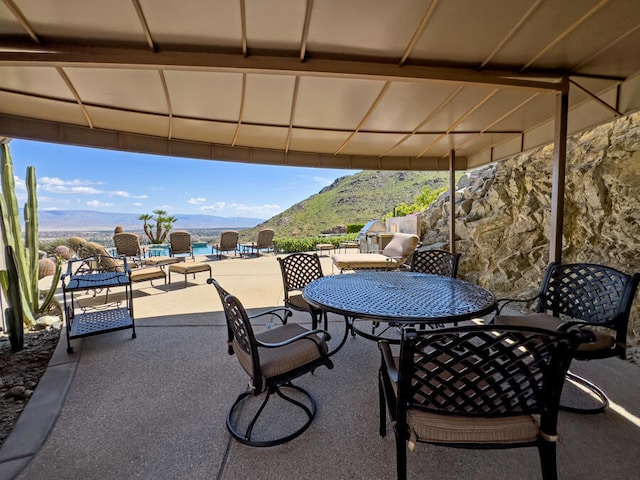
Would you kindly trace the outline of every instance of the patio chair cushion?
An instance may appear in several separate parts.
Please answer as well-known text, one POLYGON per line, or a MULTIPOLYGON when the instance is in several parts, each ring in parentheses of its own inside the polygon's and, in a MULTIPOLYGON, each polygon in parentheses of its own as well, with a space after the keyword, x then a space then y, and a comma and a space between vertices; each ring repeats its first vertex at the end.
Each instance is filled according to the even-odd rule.
MULTIPOLYGON (((566 322, 556 317, 543 313, 534 313, 526 315, 502 315, 496 316, 494 323, 497 325, 534 327, 552 330, 556 330, 566 322)), ((582 343, 577 347, 577 352, 582 352, 603 350, 607 350, 613 348, 615 344, 615 337, 605 331, 593 329, 589 329, 595 336, 595 341, 582 343)))
MULTIPOLYGON (((320 345, 323 353, 327 353, 327 344, 320 337, 312 336, 281 347, 271 348, 259 347, 260 363, 264 378, 271 378, 286 373, 320 358, 320 351, 317 346, 320 345)), ((257 341, 268 343, 277 343, 309 331, 297 324, 289 323, 277 328, 267 330, 255 335, 257 341)), ((234 344, 234 350, 242 366, 249 375, 253 375, 252 370, 252 358, 239 346, 234 344)))
POLYGON ((509 417, 490 418, 486 417, 471 417, 451 415, 441 415, 422 411, 415 409, 408 409, 407 414, 408 426, 411 438, 417 438, 424 442, 463 444, 467 443, 474 444, 508 444, 533 442, 539 437, 539 426, 532 415, 520 415, 509 417))
POLYGON ((400 263, 404 263, 413 253, 419 244, 419 237, 413 234, 399 233, 395 233, 390 241, 386 246, 381 253, 386 256, 398 259, 400 263))
POLYGON ((358 253, 345 253, 343 254, 335 254, 331 257, 333 262, 340 270, 361 269, 394 269, 399 266, 398 262, 394 259, 379 253, 360 254, 358 253))
POLYGON ((148 267, 137 269, 132 271, 130 278, 133 283, 146 281, 150 281, 158 279, 166 280, 166 275, 164 271, 159 267, 148 267))

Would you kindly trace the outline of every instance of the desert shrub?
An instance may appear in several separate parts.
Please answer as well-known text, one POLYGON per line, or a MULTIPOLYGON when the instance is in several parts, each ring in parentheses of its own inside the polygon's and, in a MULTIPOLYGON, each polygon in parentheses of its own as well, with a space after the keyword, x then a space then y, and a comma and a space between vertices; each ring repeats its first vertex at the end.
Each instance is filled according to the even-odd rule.
POLYGON ((48 240, 39 240, 39 250, 46 252, 49 255, 55 255, 55 249, 59 246, 63 246, 67 247, 69 246, 66 239, 52 239, 48 240))
POLYGON ((314 251, 316 244, 323 243, 328 243, 334 245, 337 249, 340 242, 349 241, 353 241, 357 235, 352 233, 344 235, 327 237, 281 237, 274 239, 274 243, 277 253, 290 253, 314 251))

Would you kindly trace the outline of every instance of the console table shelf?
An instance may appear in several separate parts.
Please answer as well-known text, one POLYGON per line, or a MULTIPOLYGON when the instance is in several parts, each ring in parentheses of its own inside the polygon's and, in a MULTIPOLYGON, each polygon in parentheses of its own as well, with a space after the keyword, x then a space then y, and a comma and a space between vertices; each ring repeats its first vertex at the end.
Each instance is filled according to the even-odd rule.
POLYGON ((133 310, 133 303, 130 270, 124 257, 121 259, 122 265, 115 271, 108 271, 100 270, 101 263, 99 258, 76 260, 68 263, 67 273, 61 279, 64 301, 64 309, 66 318, 67 352, 71 353, 73 349, 70 342, 74 339, 131 328, 132 332, 132 338, 136 338, 133 310), (84 292, 93 291, 95 297, 105 289, 105 300, 89 306, 81 306, 75 296, 84 292), (109 288, 124 287, 124 299, 117 301, 108 301, 109 288))

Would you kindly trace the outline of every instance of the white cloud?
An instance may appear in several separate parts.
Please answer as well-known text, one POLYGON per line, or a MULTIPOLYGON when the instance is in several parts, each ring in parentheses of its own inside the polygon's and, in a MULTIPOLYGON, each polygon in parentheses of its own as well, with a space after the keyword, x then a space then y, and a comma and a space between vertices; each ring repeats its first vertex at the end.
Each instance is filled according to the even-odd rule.
POLYGON ((200 207, 199 206, 199 210, 205 212, 209 211, 213 211, 217 212, 223 210, 226 206, 226 202, 216 202, 216 203, 209 205, 204 205, 200 207))
POLYGON ((93 208, 108 207, 114 206, 114 203, 102 202, 98 200, 97 200, 86 201, 86 205, 93 208))
POLYGON ((43 177, 38 180, 38 185, 42 190, 50 193, 73 194, 99 194, 104 192, 92 186, 100 183, 76 179, 70 180, 65 180, 55 177, 43 177))
POLYGON ((190 198, 188 201, 189 204, 196 205, 203 204, 206 200, 205 198, 199 197, 197 198, 190 198))
POLYGON ((133 206, 138 207, 143 206, 143 203, 139 202, 135 202, 134 201, 133 206))
POLYGON ((323 186, 328 186, 332 184, 335 180, 336 179, 318 176, 315 176, 311 178, 314 182, 319 184, 323 186))
POLYGON ((276 204, 267 204, 254 206, 242 204, 232 204, 231 206, 237 214, 245 216, 248 215, 262 217, 268 217, 273 215, 281 211, 282 207, 276 204))
POLYGON ((129 192, 125 191, 112 191, 108 193, 111 195, 120 196, 125 198, 144 199, 148 198, 148 195, 145 194, 141 195, 131 195, 129 192))

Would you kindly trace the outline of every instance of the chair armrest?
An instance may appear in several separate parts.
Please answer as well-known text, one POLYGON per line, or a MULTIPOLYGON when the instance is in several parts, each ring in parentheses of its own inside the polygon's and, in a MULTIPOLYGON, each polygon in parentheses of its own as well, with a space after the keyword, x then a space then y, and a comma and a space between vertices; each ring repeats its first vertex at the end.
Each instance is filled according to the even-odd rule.
POLYGON ((248 318, 251 319, 257 318, 268 315, 272 315, 278 317, 283 325, 287 323, 287 319, 293 315, 292 311, 290 309, 283 307, 278 307, 276 308, 270 309, 253 315, 249 315, 248 318), (281 311, 283 313, 277 313, 281 311))
POLYGON ((389 343, 385 340, 380 340, 378 344, 382 359, 382 364, 384 367, 387 375, 392 382, 397 383, 399 377, 395 362, 393 357, 389 343))
POLYGON ((504 307, 511 303, 530 303, 539 298, 540 296, 540 292, 533 297, 524 299, 517 299, 507 298, 497 299, 497 303, 498 305, 496 314, 499 315, 504 307), (505 302, 501 305, 500 304, 501 302, 505 302))
POLYGON ((568 332, 578 339, 579 343, 591 343, 596 341, 596 337, 595 332, 588 328, 584 328, 586 327, 593 326, 582 321, 567 321, 560 325, 557 329, 559 331, 568 332))
MULTIPOLYGON (((308 338, 312 336, 318 336, 322 335, 322 340, 327 341, 331 339, 331 337, 328 331, 321 329, 313 329, 315 330, 310 330, 290 338, 284 341, 275 343, 267 343, 256 339, 256 342, 259 346, 267 348, 276 348, 285 346, 295 342, 299 340, 308 338)), ((318 346, 319 350, 321 345, 314 341, 318 346)))

